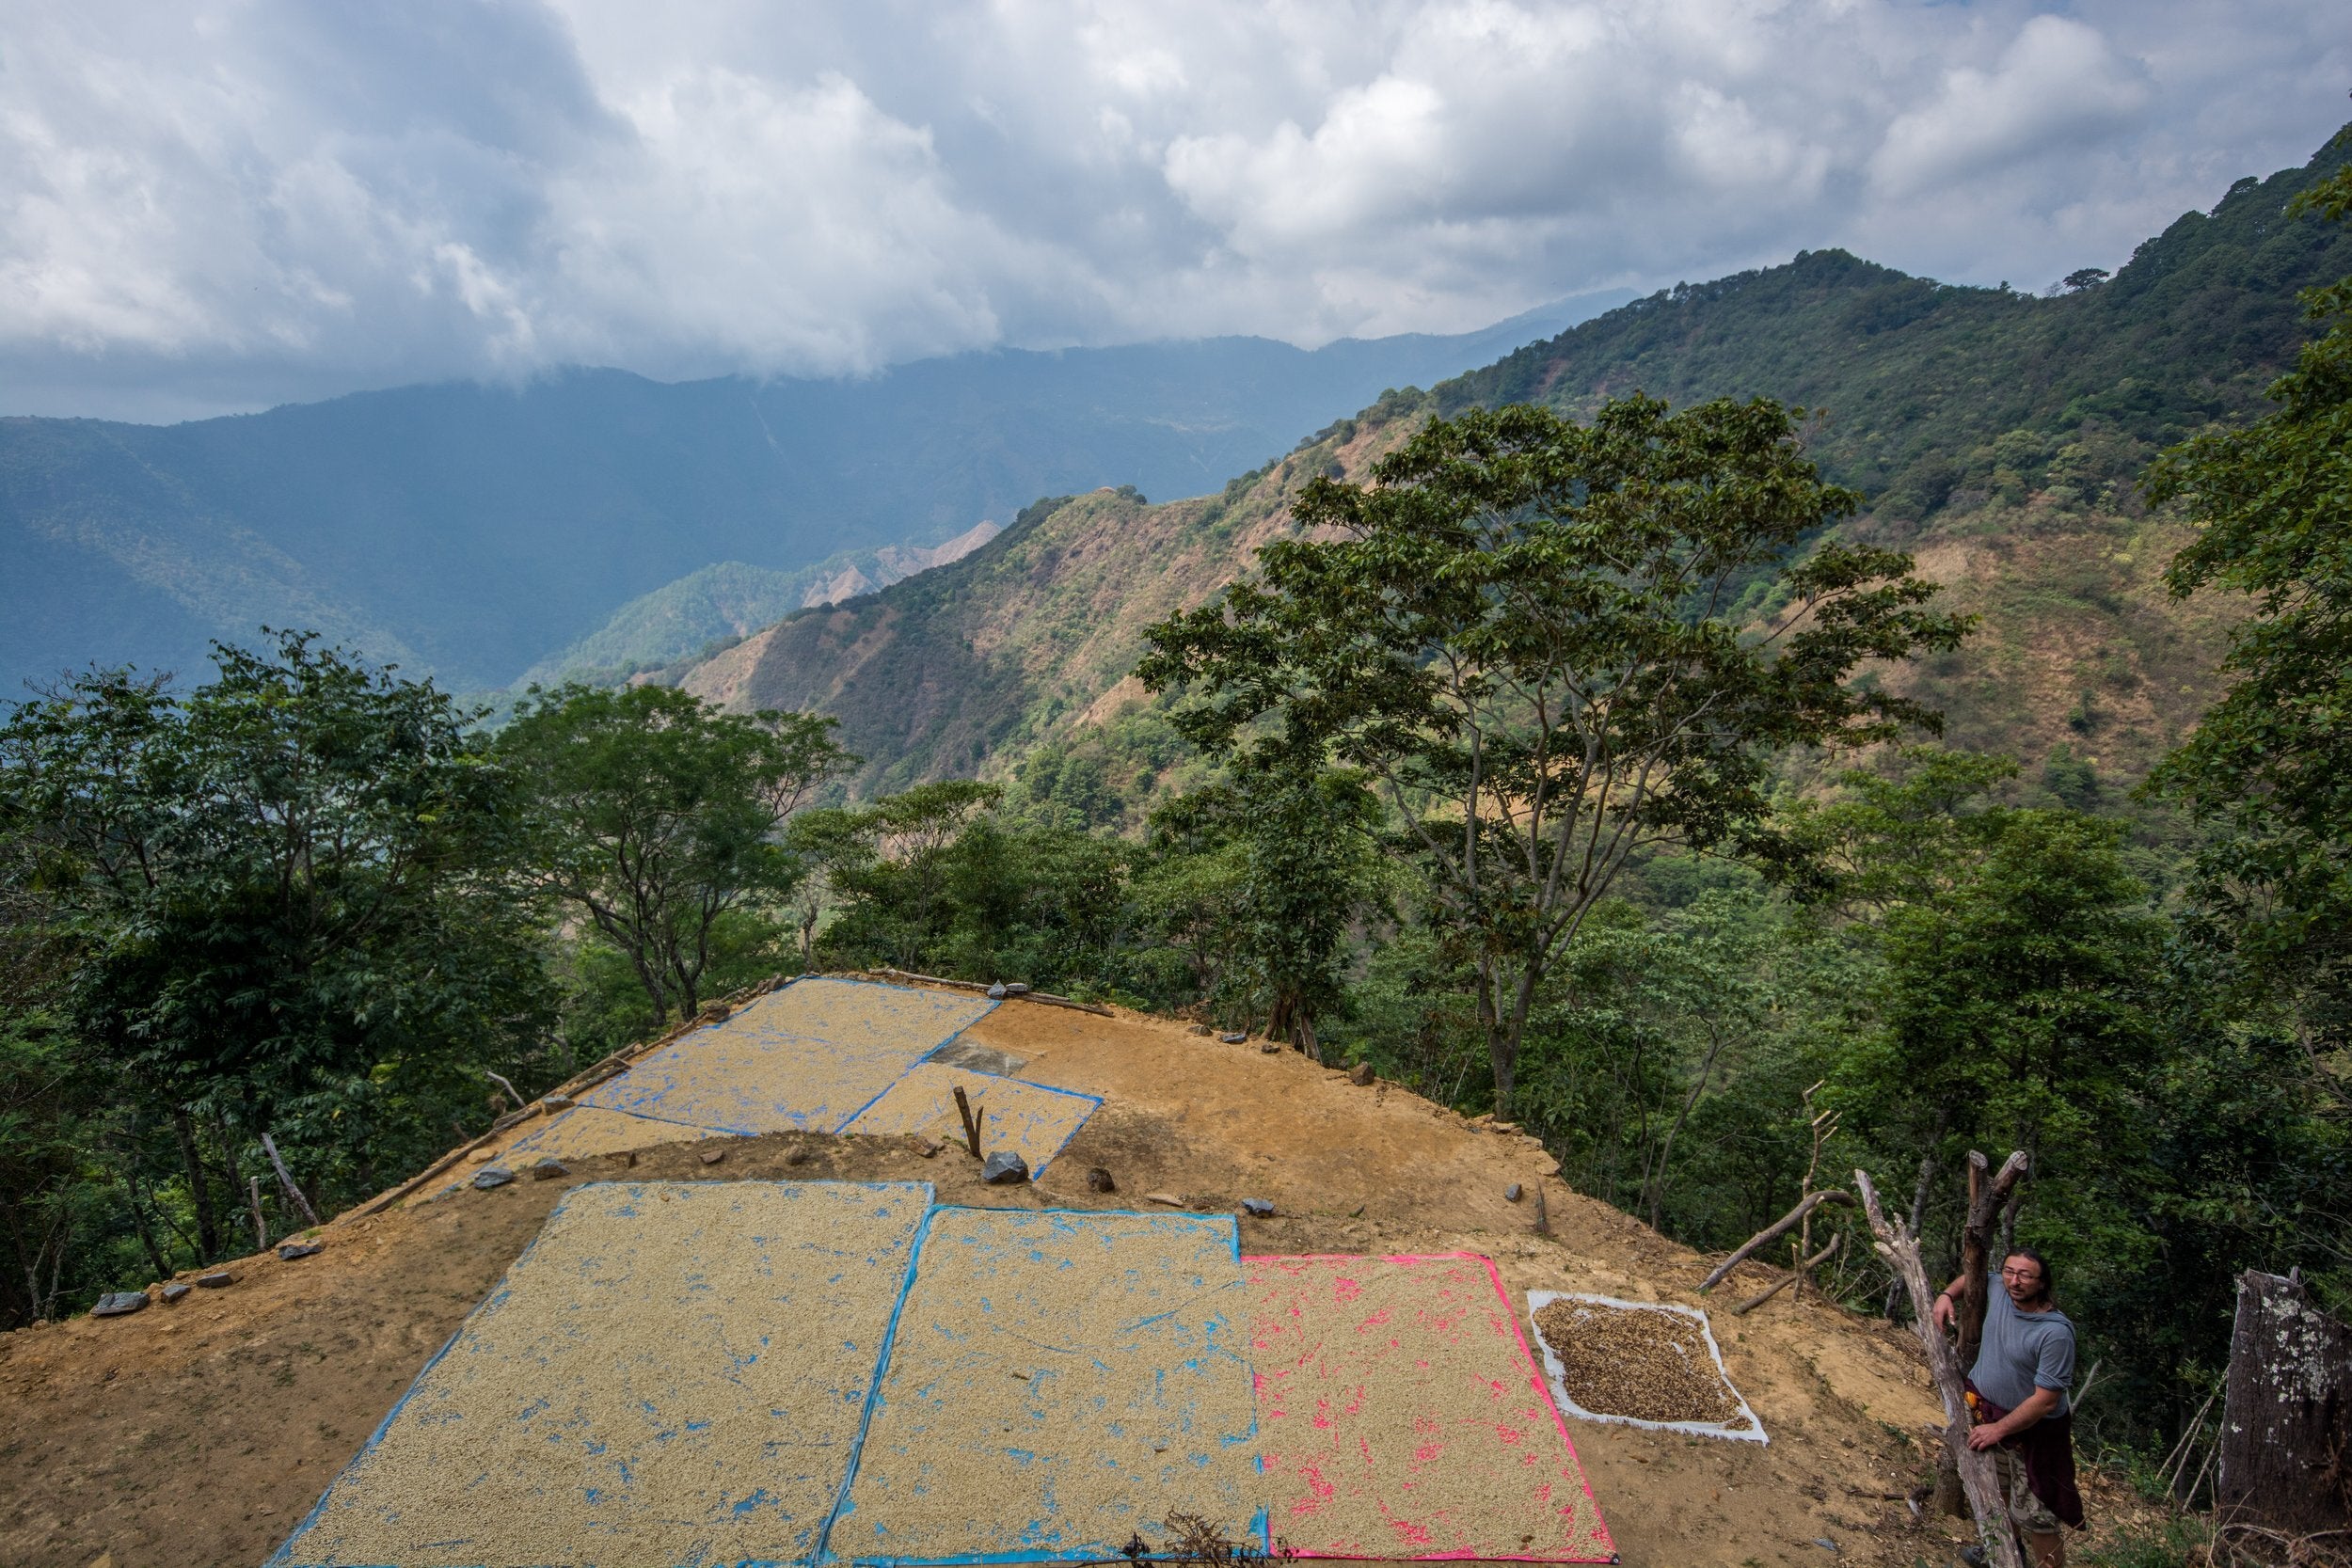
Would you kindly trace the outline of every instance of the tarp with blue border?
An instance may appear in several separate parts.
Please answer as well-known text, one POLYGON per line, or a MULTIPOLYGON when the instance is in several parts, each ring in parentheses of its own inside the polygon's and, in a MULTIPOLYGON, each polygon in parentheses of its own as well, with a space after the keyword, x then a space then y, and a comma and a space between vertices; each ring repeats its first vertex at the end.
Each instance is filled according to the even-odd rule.
POLYGON ((827 1560, 882 1564, 1009 1562, 1117 1557, 1133 1536, 1159 1548, 1171 1510, 1201 1516, 1235 1542, 1263 1544, 1243 1273, 1232 1217, 940 1208, 928 1222, 849 1493, 828 1536, 827 1560))
POLYGON ((273 1561, 277 1568, 470 1568, 563 1562, 579 1568, 804 1562, 816 1553, 850 1470, 873 1377, 931 1195, 927 1183, 741 1182, 589 1184, 567 1194, 533 1243, 425 1370, 273 1561))

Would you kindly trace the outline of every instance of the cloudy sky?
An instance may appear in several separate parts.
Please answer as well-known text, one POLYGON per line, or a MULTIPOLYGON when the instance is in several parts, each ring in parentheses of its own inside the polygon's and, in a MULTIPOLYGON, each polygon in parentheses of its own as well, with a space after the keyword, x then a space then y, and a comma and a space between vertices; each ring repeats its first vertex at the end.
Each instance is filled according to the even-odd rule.
POLYGON ((1402 0, 1391 3, 798 0, 402 0, 392 5, 235 0, 0 0, 0 411, 174 418, 433 377, 518 377, 563 363, 617 364, 653 375, 854 373, 930 354, 1247 331, 1310 345, 1339 336, 1468 328, 1583 290, 1694 280, 1830 245, 1946 280, 2039 287, 2079 264, 2119 265, 2137 241, 2245 175, 2299 164, 2352 112, 2352 35, 2339 0, 2087 0, 2072 6, 1867 0, 1402 0))

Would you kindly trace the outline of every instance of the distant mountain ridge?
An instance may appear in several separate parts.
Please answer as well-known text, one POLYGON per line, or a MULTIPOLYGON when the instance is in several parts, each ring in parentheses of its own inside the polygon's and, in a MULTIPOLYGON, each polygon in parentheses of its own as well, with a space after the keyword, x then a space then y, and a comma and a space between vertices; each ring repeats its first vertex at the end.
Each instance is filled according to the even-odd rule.
POLYGON ((1815 411, 1808 445, 1830 478, 1864 489, 1869 505, 1850 529, 1909 549, 1984 626, 1959 653, 1888 674, 1947 710, 1953 740, 2041 761, 2065 747, 2074 766, 2135 776, 2194 721, 2207 701, 2228 607, 2169 599, 2160 575, 2185 531, 2140 505, 2135 482, 2154 451, 2200 428, 2247 417, 2310 332, 2296 291, 2352 273, 2352 234, 2282 207, 2340 156, 2326 152, 2305 168, 2237 182, 2210 214, 2189 213, 2145 245, 2111 281, 2054 299, 1937 284, 1835 251, 1634 302, 1421 394, 1389 396, 1214 496, 1152 507, 1101 493, 1037 510, 966 560, 859 600, 795 613, 684 674, 685 688, 738 707, 815 708, 839 717, 843 740, 867 760, 854 787, 867 794, 954 773, 1005 776, 1041 748, 1108 748, 1111 772, 1130 778, 1168 763, 1150 723, 1121 731, 1145 626, 1250 569, 1258 546, 1288 531, 1289 499, 1316 473, 1359 476, 1430 415, 1524 400, 1581 415, 1604 398, 1641 388, 1677 403, 1772 394, 1815 411))
POLYGON ((523 673, 515 686, 550 685, 568 679, 601 685, 667 669, 686 656, 710 657, 720 644, 737 641, 796 610, 829 605, 878 591, 917 573, 959 561, 1003 531, 993 519, 984 519, 962 533, 933 546, 886 546, 878 550, 842 554, 798 571, 778 571, 729 561, 703 568, 623 606, 599 630, 523 673))
POLYGON ((516 388, 465 385, 413 387, 162 428, 83 420, 0 418, 0 693, 94 660, 200 672, 209 639, 253 641, 261 625, 309 627, 457 688, 497 688, 596 631, 625 605, 719 562, 788 575, 845 554, 930 547, 1045 495, 1128 483, 1160 497, 1209 489, 1391 385, 1422 384, 1476 365, 1624 297, 1621 293, 1562 303, 1478 333, 1342 341, 1310 352, 1262 339, 1232 339, 1051 353, 1003 351, 914 363, 866 380, 660 384, 618 371, 566 371, 516 388))

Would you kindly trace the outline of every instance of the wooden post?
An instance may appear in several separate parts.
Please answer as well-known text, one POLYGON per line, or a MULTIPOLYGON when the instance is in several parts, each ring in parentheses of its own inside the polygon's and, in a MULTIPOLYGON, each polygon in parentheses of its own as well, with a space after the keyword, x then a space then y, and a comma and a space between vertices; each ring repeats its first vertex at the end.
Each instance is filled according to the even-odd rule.
POLYGON ((1550 1233, 1544 1186, 1538 1180, 1534 1188, 1534 1228, 1536 1234, 1549 1237, 1550 1233))
POLYGON ((2298 1278, 2249 1271, 2242 1275, 2220 1422, 2215 1499, 2218 1511, 2296 1534, 2352 1528, 2352 1478, 2344 1460, 2352 1454, 2352 1329, 2321 1311, 2298 1278))
POLYGON ((967 1146, 974 1159, 982 1158, 980 1133, 977 1119, 970 1105, 964 1088, 960 1085, 953 1087, 953 1095, 963 1128, 967 1146))
POLYGON ((261 1134, 261 1142, 284 1190, 304 1214, 312 1227, 318 1227, 322 1223, 307 1197, 294 1181, 270 1134, 266 1131, 261 1134))
POLYGON ((1892 1263, 1910 1294, 1933 1380, 1948 1418, 1944 1437, 1977 1524, 1979 1538, 1993 1568, 2024 1568, 2019 1548, 1991 1454, 1967 1448, 1968 1417, 1963 1393, 1963 1373, 1954 1349, 1935 1326, 1932 1314, 1933 1291, 1927 1278, 1915 1238, 1902 1222, 1888 1220, 1866 1171, 1856 1170, 1855 1180, 1879 1253, 1892 1263))
POLYGON ((251 1219, 255 1234, 257 1251, 265 1251, 268 1246, 268 1237, 262 1211, 261 1192, 261 1179, 257 1175, 249 1178, 248 1193, 251 1219))

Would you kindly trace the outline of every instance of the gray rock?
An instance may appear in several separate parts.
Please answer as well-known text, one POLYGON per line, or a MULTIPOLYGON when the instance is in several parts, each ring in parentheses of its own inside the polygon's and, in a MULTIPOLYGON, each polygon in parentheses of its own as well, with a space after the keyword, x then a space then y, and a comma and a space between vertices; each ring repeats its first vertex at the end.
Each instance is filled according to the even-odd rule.
POLYGON ((542 1102, 549 1112, 571 1108, 575 1102, 571 1098, 556 1094, 550 1094, 544 1097, 542 1102))
POLYGON ((215 1271, 198 1276, 197 1285, 201 1288, 214 1290, 227 1288, 236 1282, 236 1275, 229 1271, 215 1271))
POLYGON ((515 1180, 514 1172, 499 1165, 487 1165, 478 1172, 471 1182, 475 1188, 486 1190, 502 1186, 515 1180))
POLYGON ((1276 1212, 1274 1204, 1269 1200, 1253 1197, 1248 1197, 1241 1200, 1241 1207, 1246 1213, 1256 1218, 1266 1218, 1273 1217, 1276 1212))
MULTIPOLYGON (((317 1255, 325 1250, 322 1243, 287 1243, 278 1247, 278 1256, 280 1259, 290 1261, 317 1255)), ((506 1180, 512 1180, 511 1174, 506 1176, 506 1180)), ((477 1178, 477 1185, 482 1184, 477 1178)))
POLYGON ((1222 1043, 1231 1044, 1244 1043, 1248 1037, 1246 1032, 1226 1032, 1218 1035, 1218 1038, 1222 1043))
POLYGON ((150 1299, 144 1291, 109 1292, 102 1295, 91 1310, 93 1317, 108 1317, 125 1315, 143 1309, 150 1305, 150 1299))
POLYGON ((1834 1539, 1825 1536, 1814 1538, 1813 1544, 1834 1554, 1839 1553, 1841 1549, 1838 1544, 1834 1539))
POLYGON ((1006 995, 1012 996, 1027 994, 1032 989, 1026 982, 1006 982, 1004 988, 1006 995))
POLYGON ((191 1292, 194 1287, 184 1282, 175 1281, 163 1286, 161 1293, 164 1301, 167 1304, 175 1304, 191 1292))
POLYGON ((1215 1032, 1206 1024, 1197 1023, 1189 1027, 1188 1032, 1191 1036, 1206 1037, 1215 1032))
POLYGON ((1007 987, 1001 983, 996 983, 990 986, 986 994, 992 999, 1000 1000, 1004 998, 1009 994, 1007 987))
POLYGON ((1507 1185, 1503 1195, 1508 1202, 1517 1203, 1520 1201, 1523 1196, 1523 1189, 1519 1183, 1514 1182, 1507 1185))
POLYGON ((540 1159, 530 1167, 533 1180, 540 1180, 557 1179, 568 1176, 568 1168, 550 1154, 540 1159))
POLYGON ((1348 1076, 1350 1083, 1358 1086, 1369 1086, 1374 1084, 1375 1075, 1370 1063, 1358 1063, 1349 1071, 1348 1076))
POLYGON ((1012 1151, 1000 1151, 988 1156, 984 1162, 981 1174, 984 1181, 990 1183, 1021 1183, 1029 1180, 1029 1170, 1022 1156, 1012 1151))
POLYGON ((1090 1191, 1100 1194, 1109 1194, 1118 1191, 1114 1179, 1105 1168, 1093 1167, 1088 1171, 1088 1184, 1090 1191))

